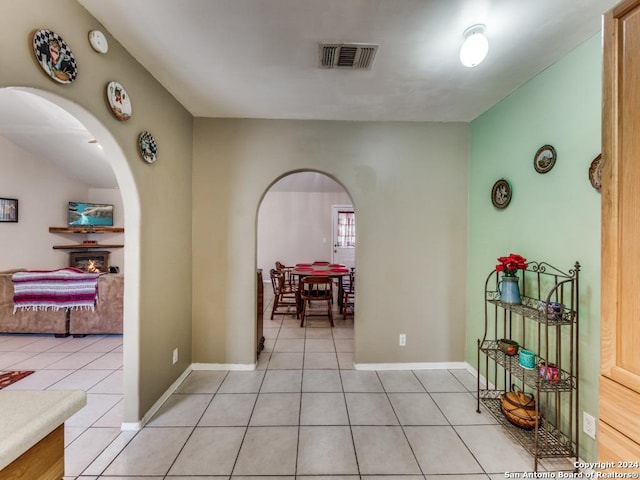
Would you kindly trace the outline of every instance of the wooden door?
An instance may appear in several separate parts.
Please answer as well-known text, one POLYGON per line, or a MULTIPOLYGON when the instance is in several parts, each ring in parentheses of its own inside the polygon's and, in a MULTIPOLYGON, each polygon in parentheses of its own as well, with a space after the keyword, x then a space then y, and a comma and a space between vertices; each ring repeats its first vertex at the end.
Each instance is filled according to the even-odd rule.
POLYGON ((599 404, 598 461, 640 461, 640 52, 640 0, 628 0, 620 3, 605 15, 604 32, 603 121, 602 250, 601 368, 599 404))

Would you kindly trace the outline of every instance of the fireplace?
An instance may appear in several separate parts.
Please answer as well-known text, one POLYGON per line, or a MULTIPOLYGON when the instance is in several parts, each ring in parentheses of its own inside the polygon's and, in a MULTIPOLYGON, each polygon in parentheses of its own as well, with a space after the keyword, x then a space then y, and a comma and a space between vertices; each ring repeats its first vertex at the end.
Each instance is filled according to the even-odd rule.
POLYGON ((109 265, 109 258, 110 252, 106 251, 86 251, 82 252, 70 252, 70 266, 80 269, 86 272, 107 272, 109 265))

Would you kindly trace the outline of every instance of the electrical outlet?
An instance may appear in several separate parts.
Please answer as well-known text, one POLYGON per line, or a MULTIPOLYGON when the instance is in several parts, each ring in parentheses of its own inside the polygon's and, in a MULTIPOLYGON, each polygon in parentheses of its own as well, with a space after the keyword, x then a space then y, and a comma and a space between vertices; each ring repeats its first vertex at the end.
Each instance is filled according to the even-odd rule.
POLYGON ((592 438, 596 439, 596 419, 591 415, 583 411, 583 432, 592 438))
POLYGON ((406 334, 400 334, 399 337, 399 345, 402 346, 406 346, 406 334))
POLYGON ((173 364, 176 364, 178 361, 178 348, 175 348, 173 351, 173 364))

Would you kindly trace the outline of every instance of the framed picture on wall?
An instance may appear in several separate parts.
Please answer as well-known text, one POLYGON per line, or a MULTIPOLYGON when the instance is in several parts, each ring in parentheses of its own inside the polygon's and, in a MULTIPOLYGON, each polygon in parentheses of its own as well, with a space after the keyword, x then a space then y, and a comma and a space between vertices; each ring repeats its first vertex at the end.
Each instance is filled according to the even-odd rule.
POLYGON ((18 222, 18 200, 9 198, 0 198, 0 222, 18 222))

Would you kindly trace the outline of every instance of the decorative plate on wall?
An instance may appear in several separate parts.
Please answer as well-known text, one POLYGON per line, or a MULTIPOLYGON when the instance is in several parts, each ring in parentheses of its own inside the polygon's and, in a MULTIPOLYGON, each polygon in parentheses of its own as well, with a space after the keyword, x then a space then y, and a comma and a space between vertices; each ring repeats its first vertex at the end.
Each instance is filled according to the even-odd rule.
POLYGON ((603 167, 602 156, 600 153, 591 163, 588 172, 588 177, 590 182, 594 189, 600 192, 602 183, 602 169, 603 167))
POLYGON ((35 32, 33 39, 33 45, 34 53, 38 62, 47 75, 56 82, 63 84, 71 84, 75 79, 78 72, 76 61, 70 47, 59 35, 52 31, 45 29, 40 29, 35 32))
POLYGON ((132 107, 129 95, 121 84, 115 81, 111 81, 107 86, 107 98, 112 111, 118 120, 125 121, 132 117, 132 107))
POLYGON ((151 133, 147 131, 143 131, 140 135, 138 144, 140 153, 144 161, 151 164, 157 160, 157 147, 155 139, 151 133))
POLYGON ((99 53, 104 54, 108 52, 108 42, 105 36, 101 31, 97 30, 91 30, 88 35, 89 42, 91 46, 95 51, 99 53))
POLYGON ((508 182, 504 179, 500 179, 494 183, 491 193, 491 199, 493 204, 496 208, 503 209, 507 207, 510 202, 512 195, 511 188, 508 182))
POLYGON ((535 170, 539 173, 546 173, 550 171, 555 164, 556 160, 556 152, 553 146, 549 145, 545 145, 536 152, 534 159, 534 166, 535 170))

